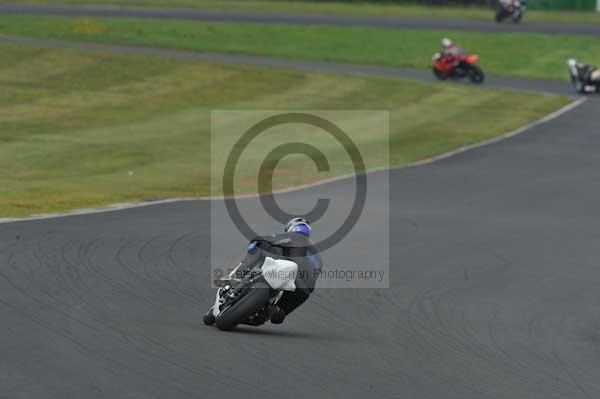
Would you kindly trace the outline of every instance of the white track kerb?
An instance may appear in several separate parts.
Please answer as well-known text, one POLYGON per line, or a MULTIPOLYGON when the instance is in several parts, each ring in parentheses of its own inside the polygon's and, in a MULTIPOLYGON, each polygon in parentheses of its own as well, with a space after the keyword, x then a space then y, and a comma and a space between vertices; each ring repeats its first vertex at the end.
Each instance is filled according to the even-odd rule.
MULTIPOLYGON (((540 119, 517 129, 485 141, 466 146, 425 159, 408 164, 390 168, 393 170, 415 167, 429 164, 449 158, 457 155, 502 141, 523 133, 531 129, 549 122, 575 109, 586 101, 587 97, 580 97, 571 103, 540 119)), ((196 201, 219 200, 223 197, 187 197, 185 198, 174 198, 154 201, 122 203, 115 204, 99 207, 82 209, 64 212, 37 214, 24 217, 6 218, 0 218, 0 224, 23 222, 103 213, 110 212, 120 211, 128 209, 152 206, 172 203, 190 201, 196 201)), ((349 174, 319 181, 308 184, 274 191, 273 194, 278 194, 302 190, 308 188, 353 178, 354 174, 349 174)), ((256 194, 250 194, 238 196, 235 198, 254 198, 260 196, 256 194)), ((379 171, 386 170, 386 168, 375 168, 367 170, 367 173, 375 173, 379 171)))

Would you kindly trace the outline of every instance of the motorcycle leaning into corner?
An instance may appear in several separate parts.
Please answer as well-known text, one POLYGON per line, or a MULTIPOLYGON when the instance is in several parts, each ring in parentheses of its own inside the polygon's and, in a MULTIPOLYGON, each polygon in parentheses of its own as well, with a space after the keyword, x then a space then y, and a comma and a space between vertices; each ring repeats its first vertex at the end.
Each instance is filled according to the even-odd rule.
POLYGON ((505 19, 510 18, 515 24, 519 23, 522 19, 524 13, 527 8, 525 0, 500 0, 498 4, 497 10, 495 16, 495 20, 499 23, 505 19))
POLYGON ((583 94, 594 92, 600 92, 600 69, 597 68, 591 65, 580 62, 574 59, 569 59, 567 62, 571 82, 578 93, 583 94))
POLYGON ((281 324, 287 315, 303 304, 314 290, 322 269, 322 260, 316 247, 310 239, 311 229, 309 222, 303 218, 297 217, 288 222, 282 234, 273 234, 269 236, 257 237, 248 244, 246 256, 238 266, 230 272, 226 278, 219 278, 214 281, 218 288, 214 304, 202 319, 206 325, 215 325, 222 330, 231 330, 240 324, 259 326, 269 320, 274 324, 281 324))
POLYGON ((471 54, 445 55, 440 52, 436 52, 432 58, 432 69, 435 76, 440 80, 468 78, 472 83, 479 84, 483 83, 485 77, 484 73, 479 66, 476 65, 480 56, 471 54))

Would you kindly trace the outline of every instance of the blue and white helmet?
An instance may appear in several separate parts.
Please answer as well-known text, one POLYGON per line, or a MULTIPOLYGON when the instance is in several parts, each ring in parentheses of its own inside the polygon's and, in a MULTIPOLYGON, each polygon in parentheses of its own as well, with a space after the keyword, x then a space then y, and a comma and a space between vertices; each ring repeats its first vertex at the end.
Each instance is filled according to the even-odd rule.
POLYGON ((311 228, 309 222, 303 218, 298 217, 290 220, 286 225, 284 230, 287 234, 287 232, 293 232, 303 234, 310 238, 311 228))

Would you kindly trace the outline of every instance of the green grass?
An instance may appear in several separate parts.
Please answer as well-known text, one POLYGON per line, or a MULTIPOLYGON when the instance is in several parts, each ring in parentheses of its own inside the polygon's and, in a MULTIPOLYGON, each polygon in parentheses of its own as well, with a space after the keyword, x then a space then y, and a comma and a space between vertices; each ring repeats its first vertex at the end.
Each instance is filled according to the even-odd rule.
MULTIPOLYGON (((485 89, 449 84, 434 84, 361 76, 309 73, 300 71, 238 66, 123 54, 0 44, 3 59, 0 70, 0 216, 20 215, 93 206, 117 202, 183 196, 207 195, 211 192, 210 167, 209 110, 230 108, 391 109, 391 164, 399 165, 497 135, 533 120, 565 104, 568 100, 562 97, 485 89)), ((278 170, 278 187, 298 184, 324 177, 302 160, 289 160, 287 167, 278 170)), ((371 146, 386 139, 375 135, 366 127, 358 139, 368 166, 380 166, 381 160, 371 146)), ((239 173, 239 192, 252 191, 248 181, 259 166, 249 161, 239 173)), ((329 154, 332 166, 341 154, 329 154)), ((331 170, 335 174, 349 172, 338 167, 331 170)))
MULTIPOLYGON (((20 0, 0 0, 0 4, 4 3, 39 4, 68 4, 95 5, 100 4, 126 6, 173 7, 196 7, 215 10, 223 10, 227 11, 242 10, 301 13, 313 13, 387 16, 428 17, 471 19, 492 21, 493 12, 489 8, 475 7, 436 7, 406 4, 378 4, 367 2, 301 1, 282 1, 224 0, 20 0)), ((577 11, 545 11, 529 10, 525 17, 527 21, 549 21, 579 23, 600 23, 600 14, 595 12, 577 11)))
MULTIPOLYGON (((191 21, 160 21, 141 19, 16 16, 0 16, 0 33, 39 37, 154 46, 195 50, 268 55, 302 59, 339 61, 422 68, 429 67, 431 55, 439 46, 441 33, 429 31, 327 26, 270 25, 254 24, 206 23, 191 21)), ((595 37, 534 34, 501 34, 462 32, 444 32, 468 50, 481 55, 481 64, 487 74, 541 78, 566 79, 566 59, 570 57, 582 58, 587 62, 600 64, 600 41, 595 37)))

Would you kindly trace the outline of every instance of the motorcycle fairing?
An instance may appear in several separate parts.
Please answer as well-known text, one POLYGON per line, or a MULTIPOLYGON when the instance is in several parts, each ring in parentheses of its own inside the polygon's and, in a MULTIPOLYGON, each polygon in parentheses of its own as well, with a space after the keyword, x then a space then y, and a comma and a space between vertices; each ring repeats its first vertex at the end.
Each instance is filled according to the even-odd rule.
MULTIPOLYGON (((294 262, 288 260, 278 259, 274 259, 270 257, 266 257, 262 266, 261 267, 261 273, 266 282, 275 290, 280 290, 281 292, 274 300, 275 304, 279 299, 283 291, 291 291, 295 291, 296 287, 294 282, 298 272, 298 265, 294 262)), ((215 302, 212 308, 213 317, 217 317, 220 313, 220 307, 225 302, 221 295, 223 288, 218 288, 216 295, 215 302)), ((229 274, 229 278, 233 278, 240 265, 239 265, 229 274)))
POLYGON ((292 261, 281 259, 274 259, 270 257, 266 257, 261 268, 262 275, 267 282, 274 290, 291 291, 295 291, 296 287, 294 282, 298 273, 298 265, 292 261))
MULTIPOLYGON (((223 288, 218 288, 214 305, 213 304, 212 310, 213 316, 216 317, 219 315, 220 311, 220 306, 221 306, 223 302, 223 298, 221 297, 221 293, 223 290, 223 288)), ((235 277, 236 274, 241 265, 241 263, 231 271, 228 276, 230 279, 235 277)))
POLYGON ((212 312, 214 317, 217 317, 220 313, 220 307, 222 303, 221 295, 220 294, 222 290, 222 288, 219 288, 217 291, 215 302, 212 308, 212 312))
POLYGON ((477 55, 467 55, 466 58, 466 62, 470 64, 474 64, 479 60, 479 56, 477 55))

